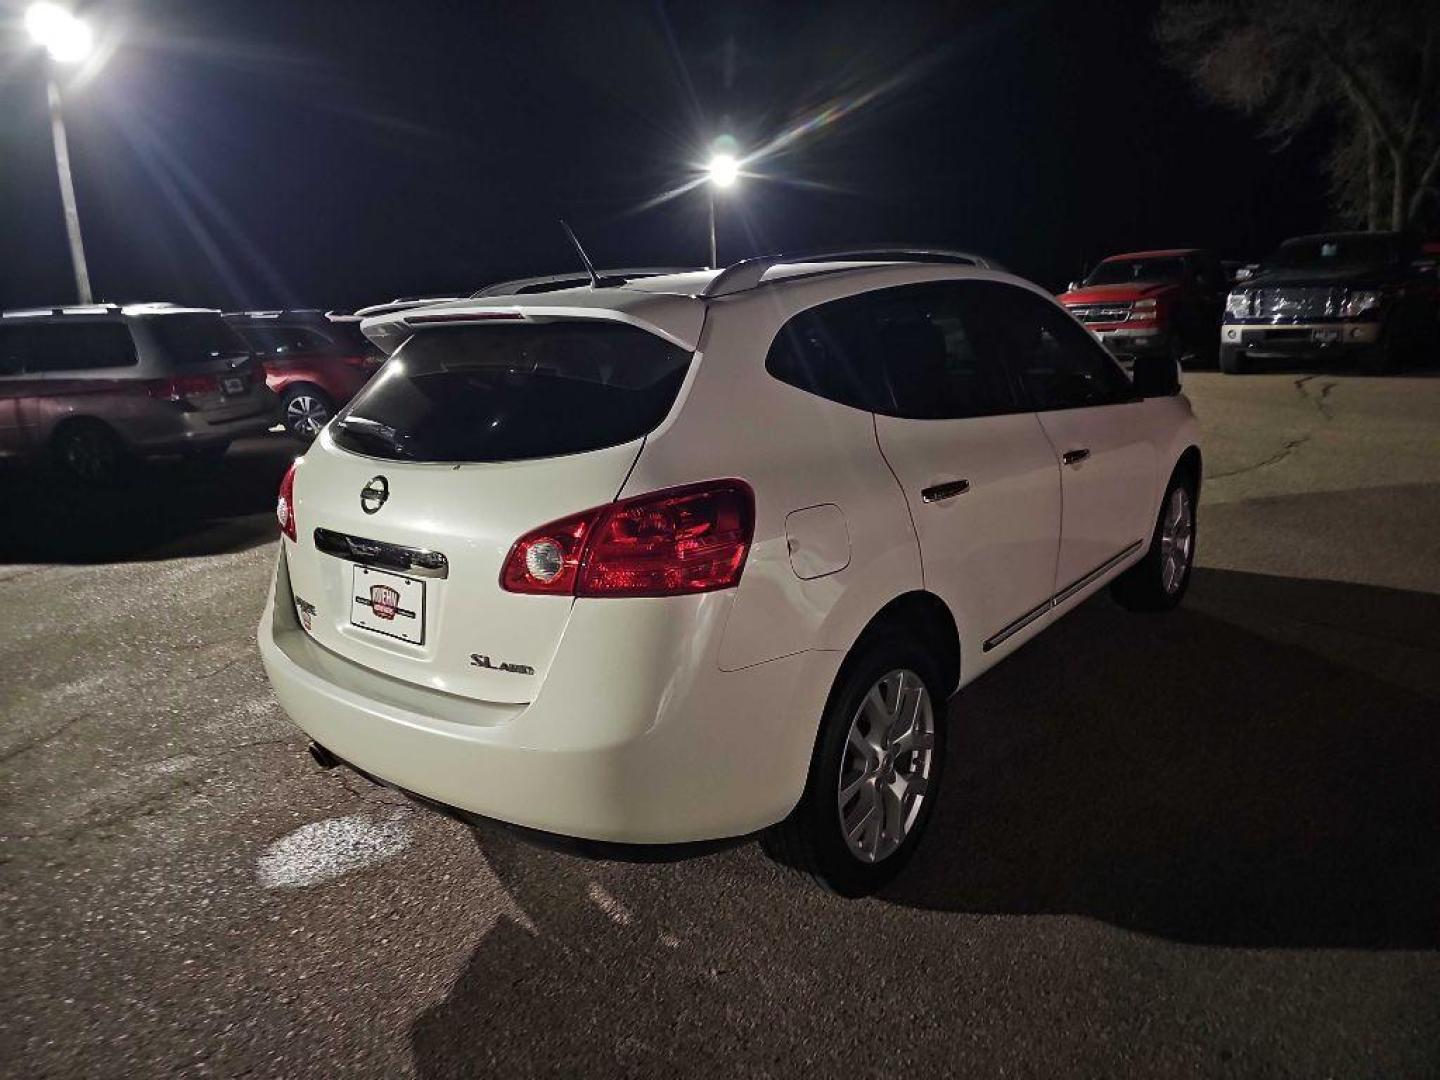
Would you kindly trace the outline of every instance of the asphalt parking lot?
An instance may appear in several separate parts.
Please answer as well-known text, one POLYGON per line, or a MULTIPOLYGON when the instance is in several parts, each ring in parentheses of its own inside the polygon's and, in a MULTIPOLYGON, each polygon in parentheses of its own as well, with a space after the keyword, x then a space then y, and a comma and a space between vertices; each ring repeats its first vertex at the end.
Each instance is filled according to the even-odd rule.
POLYGON ((273 493, 293 447, 280 438, 241 445, 216 469, 161 463, 109 491, 83 495, 28 472, 1 476, 0 565, 0 1071, 16 1076, 667 1075, 886 1075, 1421 1076, 1440 1068, 1440 377, 1382 378, 1294 371, 1257 376, 1186 375, 1207 439, 1197 572, 1185 608, 1170 617, 1134 617, 1100 596, 956 698, 944 799, 918 857, 881 898, 841 902, 769 863, 753 845, 675 866, 591 863, 470 831, 347 774, 316 770, 267 688, 252 638, 274 558, 273 493))

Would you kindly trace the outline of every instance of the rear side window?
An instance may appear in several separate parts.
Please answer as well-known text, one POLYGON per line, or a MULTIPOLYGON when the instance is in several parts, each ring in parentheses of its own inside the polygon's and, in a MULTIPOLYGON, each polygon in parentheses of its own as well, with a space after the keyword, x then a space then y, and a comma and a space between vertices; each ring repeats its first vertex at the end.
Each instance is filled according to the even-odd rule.
POLYGON ((175 314, 151 317, 146 320, 149 329, 169 360, 180 366, 203 364, 217 360, 247 355, 251 350, 243 339, 217 314, 196 313, 192 314, 175 314))
POLYGON ((330 353, 338 351, 334 342, 320 332, 309 328, 273 325, 238 326, 238 332, 251 348, 260 353, 281 356, 297 353, 330 353))
POLYGON ((68 322, 23 324, 0 326, 0 372, 59 372, 134 366, 138 361, 128 326, 117 322, 68 322))
POLYGON ((782 381, 830 400, 890 416, 915 419, 955 419, 1008 413, 1018 407, 1002 362, 984 346, 984 313, 971 283, 943 282, 886 289, 827 303, 798 314, 781 329, 767 356, 767 370, 782 381))
POLYGON ((435 327, 414 334, 341 414, 332 430, 336 443, 349 450, 374 457, 437 462, 503 462, 591 451, 637 439, 657 427, 674 404, 692 354, 634 326, 601 321, 558 321, 538 324, 435 327))
POLYGON ((978 294, 985 297, 986 333, 993 337, 995 350, 1004 357, 1031 407, 1039 411, 1108 405, 1134 399, 1133 384, 1116 362, 1083 327, 1054 303, 1027 290, 1000 283, 977 283, 978 294))

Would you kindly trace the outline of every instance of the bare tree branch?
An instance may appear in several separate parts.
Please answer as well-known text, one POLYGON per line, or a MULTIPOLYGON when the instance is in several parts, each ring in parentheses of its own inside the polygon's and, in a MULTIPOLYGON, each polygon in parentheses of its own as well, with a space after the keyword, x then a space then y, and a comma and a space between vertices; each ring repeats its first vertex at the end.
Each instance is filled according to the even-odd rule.
POLYGON ((1434 150, 1415 183, 1414 190, 1411 195, 1407 215, 1407 221, 1412 222, 1416 219, 1424 202, 1424 197, 1428 194, 1440 168, 1440 142, 1437 142, 1434 150))

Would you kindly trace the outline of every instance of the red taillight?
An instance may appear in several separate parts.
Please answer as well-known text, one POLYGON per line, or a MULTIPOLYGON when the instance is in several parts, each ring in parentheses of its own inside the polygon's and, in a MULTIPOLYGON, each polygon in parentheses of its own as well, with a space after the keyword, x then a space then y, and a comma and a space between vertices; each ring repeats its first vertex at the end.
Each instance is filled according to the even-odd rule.
POLYGON ((293 541, 297 541, 297 532, 293 492, 295 474, 299 463, 298 459, 291 463, 284 475, 280 484, 276 507, 276 517, 282 533, 293 541))
POLYGON ((597 518, 605 511, 601 508, 554 522, 526 534, 514 544, 502 568, 501 583, 503 588, 511 592, 573 595, 586 540, 597 518))
POLYGON ((578 514, 531 531, 514 543, 502 569, 501 586, 510 592, 605 597, 667 596, 712 591, 738 585, 753 536, 754 520, 753 492, 742 480, 721 480, 651 493, 578 514))
POLYGON ((189 375, 147 380, 145 384, 147 391, 152 397, 163 400, 178 401, 192 395, 219 392, 220 384, 217 377, 206 375, 189 375))

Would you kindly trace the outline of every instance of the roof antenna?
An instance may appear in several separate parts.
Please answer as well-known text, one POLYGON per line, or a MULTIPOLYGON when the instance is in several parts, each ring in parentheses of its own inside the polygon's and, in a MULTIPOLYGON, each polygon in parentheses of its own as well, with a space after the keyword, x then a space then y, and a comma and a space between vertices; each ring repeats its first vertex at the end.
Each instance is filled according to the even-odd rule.
POLYGON ((568 238, 575 248, 581 260, 590 279, 592 289, 600 287, 601 283, 592 263, 587 255, 575 233, 565 221, 561 218, 560 223, 568 238))

